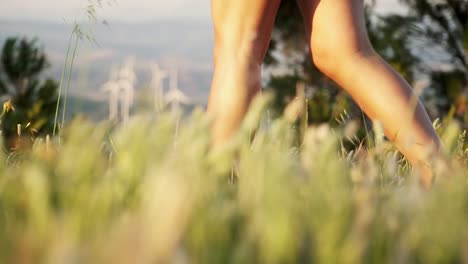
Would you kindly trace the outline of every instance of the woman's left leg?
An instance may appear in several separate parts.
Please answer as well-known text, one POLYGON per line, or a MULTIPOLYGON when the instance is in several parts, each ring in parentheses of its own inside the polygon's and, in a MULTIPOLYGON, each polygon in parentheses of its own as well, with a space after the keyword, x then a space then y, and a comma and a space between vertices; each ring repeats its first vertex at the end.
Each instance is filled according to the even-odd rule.
POLYGON ((220 146, 230 139, 237 130, 241 123, 252 99, 260 90, 260 75, 262 62, 270 42, 270 37, 280 0, 212 0, 212 13, 215 37, 214 56, 214 71, 208 107, 208 112, 213 115, 212 138, 213 146, 220 146))

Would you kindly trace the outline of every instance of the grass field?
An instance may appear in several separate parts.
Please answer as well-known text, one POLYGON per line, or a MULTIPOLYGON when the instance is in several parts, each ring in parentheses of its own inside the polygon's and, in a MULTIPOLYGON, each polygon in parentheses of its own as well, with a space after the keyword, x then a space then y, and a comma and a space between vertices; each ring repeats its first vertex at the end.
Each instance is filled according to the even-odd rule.
POLYGON ((354 136, 351 124, 332 129, 328 126, 312 127, 305 130, 302 143, 298 145, 294 127, 284 119, 263 120, 268 95, 256 102, 235 139, 223 149, 211 150, 209 146, 209 118, 201 111, 195 111, 181 123, 171 113, 155 116, 135 116, 126 127, 114 127, 106 123, 95 124, 79 118, 68 125, 59 138, 37 139, 31 149, 0 157, 0 263, 425 263, 468 263, 468 202, 465 135, 454 122, 441 122, 439 129, 451 162, 433 162, 437 180, 432 191, 424 191, 411 171, 392 146, 377 132, 359 152, 347 152, 342 147, 343 142, 354 136), (251 133, 260 123, 261 127, 253 138, 251 133))

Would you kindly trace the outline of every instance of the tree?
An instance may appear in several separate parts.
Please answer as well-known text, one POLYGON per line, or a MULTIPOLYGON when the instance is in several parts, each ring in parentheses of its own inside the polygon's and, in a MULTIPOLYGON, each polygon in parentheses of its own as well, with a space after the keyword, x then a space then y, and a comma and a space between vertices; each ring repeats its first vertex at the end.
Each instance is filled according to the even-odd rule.
POLYGON ((467 97, 468 87, 468 0, 444 0, 440 1, 418 0, 399 0, 411 10, 406 16, 412 19, 409 27, 415 29, 410 32, 408 38, 416 45, 418 45, 418 50, 426 50, 425 56, 427 57, 425 64, 433 67, 426 67, 424 72, 428 75, 431 82, 431 86, 425 99, 431 102, 435 109, 432 109, 433 115, 441 116, 451 112, 457 118, 468 122, 468 101, 467 97))
POLYGON ((57 93, 58 85, 53 79, 42 79, 43 72, 48 66, 47 58, 42 49, 38 47, 36 38, 31 40, 25 38, 21 39, 15 38, 8 38, 5 42, 2 50, 0 68, 0 95, 4 101, 9 100, 14 104, 15 111, 9 113, 4 116, 1 122, 1 130, 9 148, 14 146, 13 140, 18 133, 18 125, 21 125, 22 129, 35 135, 50 133, 53 127, 53 117, 57 100, 57 93))
POLYGON ((423 0, 399 0, 408 7, 410 11, 408 16, 416 19, 413 23, 418 30, 414 31, 412 37, 418 37, 423 41, 440 50, 444 51, 446 60, 456 68, 468 70, 467 42, 468 38, 468 0, 443 0, 439 1, 423 0))

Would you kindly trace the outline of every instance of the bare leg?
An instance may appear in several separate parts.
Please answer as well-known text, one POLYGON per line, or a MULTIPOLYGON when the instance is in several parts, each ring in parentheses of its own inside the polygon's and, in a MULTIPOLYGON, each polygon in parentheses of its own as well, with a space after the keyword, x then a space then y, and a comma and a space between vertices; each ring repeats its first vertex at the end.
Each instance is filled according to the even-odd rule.
POLYGON ((433 153, 439 150, 441 143, 433 127, 423 106, 415 96, 409 84, 378 55, 374 51, 368 39, 364 18, 363 0, 297 0, 301 8, 310 38, 310 45, 314 62, 321 71, 335 81, 349 93, 371 119, 380 121, 386 132, 387 137, 394 141, 399 149, 406 157, 414 167, 422 172, 422 182, 426 187, 430 186, 432 175, 430 169, 424 164, 427 160, 428 149, 432 148, 433 153))
POLYGON ((208 107, 208 112, 214 116, 214 122, 212 130, 213 136, 213 143, 216 147, 229 139, 239 126, 254 95, 260 91, 260 73, 261 65, 269 44, 272 28, 280 0, 212 0, 212 12, 215 34, 214 63, 215 67, 208 107))

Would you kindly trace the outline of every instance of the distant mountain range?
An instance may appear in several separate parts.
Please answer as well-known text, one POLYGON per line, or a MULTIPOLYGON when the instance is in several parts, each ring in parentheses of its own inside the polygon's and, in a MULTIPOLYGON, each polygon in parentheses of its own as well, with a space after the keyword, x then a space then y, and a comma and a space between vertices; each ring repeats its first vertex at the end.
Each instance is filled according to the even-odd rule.
MULTIPOLYGON (((102 24, 94 25, 84 24, 79 26, 83 37, 79 44, 73 70, 71 92, 74 97, 80 97, 79 101, 88 100, 96 101, 92 104, 80 104, 85 106, 94 105, 98 102, 106 103, 106 95, 100 91, 100 87, 107 79, 111 66, 123 63, 130 55, 136 59, 136 70, 138 78, 137 88, 142 89, 148 87, 150 76, 150 71, 148 64, 153 61, 159 63, 163 68, 170 69, 176 66, 179 70, 179 82, 181 90, 185 92, 198 104, 205 104, 207 99, 212 71, 212 48, 213 42, 212 27, 209 21, 197 20, 158 20, 145 23, 132 23, 110 22, 106 25, 102 24), (89 40, 94 37, 96 44, 89 40)), ((25 36, 31 38, 36 37, 48 56, 51 66, 47 74, 54 79, 59 80, 63 69, 70 34, 73 29, 73 23, 57 23, 34 21, 22 21, 0 20, 0 42, 2 46, 6 38, 13 36, 25 36)), ((75 111, 83 111, 82 107, 75 111)))

